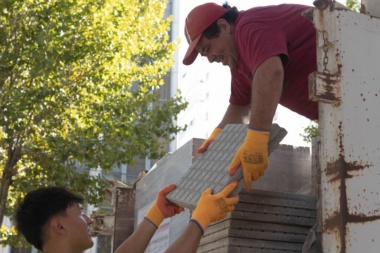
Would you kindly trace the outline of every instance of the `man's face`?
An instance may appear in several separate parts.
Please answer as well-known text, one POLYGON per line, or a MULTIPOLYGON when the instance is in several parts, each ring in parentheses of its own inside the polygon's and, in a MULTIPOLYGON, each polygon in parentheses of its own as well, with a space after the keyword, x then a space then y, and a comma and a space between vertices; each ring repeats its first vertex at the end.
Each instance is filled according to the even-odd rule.
POLYGON ((83 251, 93 246, 93 241, 92 241, 89 229, 89 225, 93 223, 92 219, 89 218, 82 210, 82 206, 79 204, 74 204, 66 210, 66 216, 62 217, 62 222, 67 232, 67 237, 68 243, 72 249, 79 250, 78 252, 83 251))
POLYGON ((203 35, 195 48, 201 55, 207 57, 210 63, 214 62, 221 63, 224 65, 229 66, 232 70, 235 66, 238 55, 236 47, 234 41, 234 30, 232 25, 228 24, 228 22, 222 19, 218 20, 218 25, 220 29, 220 35, 216 38, 208 39, 203 35))

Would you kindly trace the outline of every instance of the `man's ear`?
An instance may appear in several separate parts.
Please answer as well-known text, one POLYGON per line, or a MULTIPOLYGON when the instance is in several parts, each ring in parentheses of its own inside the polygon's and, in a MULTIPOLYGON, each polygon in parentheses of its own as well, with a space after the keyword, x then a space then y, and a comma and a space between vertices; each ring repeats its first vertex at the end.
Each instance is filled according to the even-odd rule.
POLYGON ((223 32, 223 31, 228 33, 228 35, 231 31, 231 24, 230 24, 224 19, 218 19, 217 22, 217 24, 220 30, 223 32))
POLYGON ((56 216, 52 218, 51 217, 50 224, 50 229, 55 233, 59 234, 63 234, 65 231, 65 229, 61 217, 57 216, 56 216))

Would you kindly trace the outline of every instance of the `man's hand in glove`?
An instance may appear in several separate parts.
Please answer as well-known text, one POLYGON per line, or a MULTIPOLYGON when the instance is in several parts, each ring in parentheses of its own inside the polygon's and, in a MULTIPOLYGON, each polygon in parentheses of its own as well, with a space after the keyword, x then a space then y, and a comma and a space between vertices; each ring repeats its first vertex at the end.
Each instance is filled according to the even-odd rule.
POLYGON ((245 188, 250 191, 252 180, 257 180, 261 176, 263 176, 268 165, 268 152, 269 132, 263 131, 258 131, 250 129, 249 128, 245 141, 236 153, 229 167, 228 172, 230 176, 234 175, 239 167, 243 168, 242 169, 245 184, 245 188))
POLYGON ((144 217, 158 228, 163 220, 166 218, 171 217, 185 210, 184 209, 183 207, 180 207, 166 199, 166 195, 172 191, 176 188, 176 184, 172 184, 160 190, 154 203, 150 209, 144 217))
POLYGON ((209 138, 204 141, 202 145, 198 148, 197 152, 200 153, 202 153, 206 151, 208 146, 209 146, 212 141, 222 132, 222 128, 215 128, 214 130, 209 137, 209 138))
POLYGON ((212 195, 212 189, 207 189, 203 192, 195 210, 190 221, 195 222, 198 226, 203 234, 209 223, 217 221, 222 219, 226 217, 228 213, 234 209, 235 204, 237 204, 239 199, 238 196, 232 197, 227 197, 234 189, 237 184, 236 180, 228 185, 220 192, 216 194, 212 195))

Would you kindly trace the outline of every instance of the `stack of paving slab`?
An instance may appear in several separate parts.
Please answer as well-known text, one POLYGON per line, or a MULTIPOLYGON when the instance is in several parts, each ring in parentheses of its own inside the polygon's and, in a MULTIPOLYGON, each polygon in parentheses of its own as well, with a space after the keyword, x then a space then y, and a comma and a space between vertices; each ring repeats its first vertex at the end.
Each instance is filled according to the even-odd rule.
POLYGON ((259 253, 267 253, 302 252, 302 248, 307 234, 309 230, 316 222, 316 201, 315 197, 297 194, 280 193, 269 191, 254 190, 250 192, 243 191, 239 193, 239 202, 227 218, 219 222, 211 224, 207 229, 201 241, 200 246, 197 252, 202 253, 206 252, 211 253, 246 253, 250 252, 259 253))
POLYGON ((227 184, 233 180, 239 181, 238 189, 230 195, 239 194, 240 200, 235 209, 225 220, 210 225, 202 238, 198 252, 216 252, 220 253, 227 252, 248 252, 265 253, 270 252, 274 253, 281 252, 302 252, 303 243, 309 230, 316 222, 316 197, 297 193, 311 193, 311 169, 305 172, 302 166, 291 167, 296 163, 305 162, 306 169, 311 167, 310 153, 308 148, 295 148, 285 145, 279 145, 280 141, 286 136, 286 131, 274 123, 271 129, 268 149, 270 157, 266 175, 252 185, 254 190, 248 193, 243 190, 243 181, 241 172, 230 178, 226 173, 228 166, 237 150, 244 141, 247 129, 246 125, 227 125, 222 132, 212 143, 205 154, 197 159, 183 178, 175 191, 168 195, 168 199, 175 203, 188 208, 194 210, 201 194, 206 188, 211 188, 217 193, 227 184), (276 152, 282 159, 272 159, 271 154, 276 152), (291 155, 288 160, 284 154, 291 155), (284 169, 284 165, 289 167, 284 169))
MULTIPOLYGON (((227 174, 228 168, 235 154, 245 139, 248 125, 238 124, 230 124, 225 127, 220 135, 211 143, 206 152, 195 161, 177 186, 177 189, 167 196, 170 201, 184 207, 194 210, 202 192, 208 188, 212 188, 214 192, 219 192, 228 184, 233 180, 240 182, 233 193, 229 194, 232 196, 237 195, 244 186, 242 172, 239 168, 235 175, 231 177, 227 174)), ((311 164, 309 149, 304 147, 294 149, 291 145, 278 145, 287 134, 286 130, 274 123, 270 130, 270 135, 268 147, 269 160, 269 164, 264 176, 252 184, 252 189, 268 190, 273 191, 293 193, 308 193, 311 185, 311 173, 310 169, 304 170, 304 165, 309 169, 311 164), (270 155, 274 152, 277 157, 270 155)))
MULTIPOLYGON (((249 194, 242 190, 243 184, 242 175, 240 171, 233 177, 229 177, 227 173, 228 166, 237 150, 244 141, 248 125, 227 125, 219 136, 214 140, 205 153, 197 157, 196 150, 203 141, 198 139, 193 139, 175 152, 161 159, 149 173, 136 186, 136 225, 140 222, 147 209, 154 201, 158 191, 163 187, 171 183, 177 184, 177 189, 167 196, 169 200, 187 208, 185 212, 170 219, 170 223, 157 239, 153 240, 151 244, 161 244, 167 241, 166 246, 172 243, 183 231, 191 216, 190 210, 194 210, 201 194, 205 189, 212 188, 216 193, 232 180, 239 180, 239 185, 232 195, 240 194, 240 201, 235 210, 225 220, 210 225, 201 242, 199 252, 293 252, 300 252, 300 248, 308 230, 315 222, 315 209, 312 205, 316 202, 311 192, 311 160, 309 148, 279 144, 286 134, 286 130, 273 123, 271 130, 269 145, 269 164, 264 177, 252 183, 253 191, 249 194)), ((164 252, 163 247, 151 246, 146 252, 164 252)))

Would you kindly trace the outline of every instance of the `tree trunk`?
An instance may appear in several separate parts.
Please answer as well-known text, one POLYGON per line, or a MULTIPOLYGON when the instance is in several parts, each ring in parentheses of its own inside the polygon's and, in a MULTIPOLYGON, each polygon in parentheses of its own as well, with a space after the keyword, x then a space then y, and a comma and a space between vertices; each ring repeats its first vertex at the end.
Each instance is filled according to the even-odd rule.
POLYGON ((12 182, 12 177, 14 173, 14 170, 15 166, 20 159, 21 149, 21 145, 16 145, 15 148, 10 147, 8 150, 8 158, 6 163, 4 169, 1 179, 0 186, 0 225, 2 224, 5 213, 7 197, 8 197, 9 187, 11 186, 12 182))

